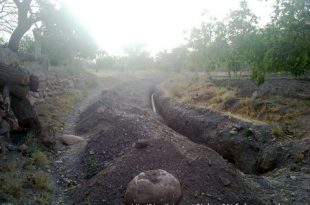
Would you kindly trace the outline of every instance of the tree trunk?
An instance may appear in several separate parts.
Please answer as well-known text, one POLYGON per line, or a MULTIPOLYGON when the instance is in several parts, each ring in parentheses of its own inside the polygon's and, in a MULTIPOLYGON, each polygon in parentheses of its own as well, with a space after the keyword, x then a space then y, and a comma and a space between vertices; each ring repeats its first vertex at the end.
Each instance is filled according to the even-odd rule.
POLYGON ((29 25, 25 24, 27 25, 21 25, 19 24, 14 31, 11 36, 9 41, 8 48, 9 48, 13 51, 17 53, 18 51, 19 44, 23 36, 28 30, 31 26, 31 24, 29 25))
POLYGON ((19 45, 20 42, 23 36, 30 28, 33 24, 39 20, 40 19, 34 19, 31 13, 31 4, 32 0, 25 0, 21 1, 17 0, 13 0, 16 5, 18 9, 18 21, 17 26, 13 32, 10 38, 8 46, 11 50, 17 53, 19 45))
POLYGON ((40 28, 37 28, 33 29, 34 42, 35 46, 35 60, 38 60, 42 58, 41 46, 42 32, 40 28))

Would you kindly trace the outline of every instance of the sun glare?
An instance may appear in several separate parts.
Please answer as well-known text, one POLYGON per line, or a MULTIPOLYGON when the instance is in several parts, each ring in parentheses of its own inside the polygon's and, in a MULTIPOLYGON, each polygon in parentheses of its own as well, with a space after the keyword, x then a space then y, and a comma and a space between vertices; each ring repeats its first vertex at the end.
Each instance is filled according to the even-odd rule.
MULTIPOLYGON (((145 45, 145 49, 152 53, 155 53, 161 50, 168 49, 168 50, 181 44, 184 39, 184 32, 188 32, 192 28, 198 25, 208 16, 213 16, 220 19, 224 17, 231 9, 238 8, 239 0, 168 0, 147 0, 132 0, 128 1, 124 0, 88 0, 87 2, 80 0, 66 0, 67 4, 72 8, 74 13, 85 26, 89 29, 96 40, 100 48, 107 51, 112 54, 121 54, 122 50, 125 45, 137 43, 145 45), (207 15, 202 15, 204 13, 207 15)), ((256 0, 249 0, 249 6, 253 12, 261 18, 261 24, 265 24, 268 21, 271 10, 271 2, 260 2, 256 0)))

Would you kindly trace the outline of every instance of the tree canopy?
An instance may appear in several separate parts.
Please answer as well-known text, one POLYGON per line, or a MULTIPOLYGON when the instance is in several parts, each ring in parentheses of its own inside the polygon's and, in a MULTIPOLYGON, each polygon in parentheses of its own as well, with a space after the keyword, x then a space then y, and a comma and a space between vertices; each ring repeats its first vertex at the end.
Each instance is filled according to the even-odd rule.
MULTIPOLYGON (((210 71, 217 69, 225 69, 229 72, 235 72, 250 71, 252 76, 259 83, 263 83, 266 73, 286 71, 296 76, 305 75, 310 69, 310 63, 309 59, 310 53, 310 2, 302 0, 278 0, 274 6, 274 10, 272 20, 269 24, 262 28, 258 27, 258 19, 249 8, 246 0, 242 0, 239 9, 231 11, 227 17, 221 21, 212 18, 192 30, 185 46, 180 46, 186 53, 182 59, 187 61, 183 64, 190 64, 190 69, 210 71)), ((176 48, 168 55, 172 56, 178 56, 176 48)), ((157 60, 162 61, 162 56, 168 56, 163 52, 157 60)), ((171 64, 175 60, 170 60, 171 64)))
POLYGON ((66 6, 59 1, 39 0, 0 0, 0 30, 3 36, 10 35, 7 45, 10 49, 16 52, 19 50, 34 53, 34 41, 39 40, 42 47, 42 53, 50 58, 50 62, 56 64, 63 63, 74 58, 94 58, 97 50, 97 46, 91 35, 82 25, 66 6), (25 35, 24 34, 32 29, 35 38, 29 36, 29 34, 25 35), (22 37, 24 37, 21 44, 20 44, 22 37))

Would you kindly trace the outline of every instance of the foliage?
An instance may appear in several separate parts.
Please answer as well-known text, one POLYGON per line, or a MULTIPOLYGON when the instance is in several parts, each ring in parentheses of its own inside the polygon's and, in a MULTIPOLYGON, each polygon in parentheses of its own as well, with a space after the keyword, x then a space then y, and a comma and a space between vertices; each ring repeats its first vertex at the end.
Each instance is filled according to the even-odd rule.
MULTIPOLYGON (((81 58, 92 59, 96 56, 97 46, 93 38, 72 13, 61 1, 41 0, 24 0, 20 3, 26 3, 30 5, 27 12, 31 14, 28 18, 35 19, 29 27, 31 31, 37 29, 41 32, 39 39, 42 50, 42 54, 48 57, 52 65, 67 64, 76 58, 81 58)), ((15 4, 12 0, 4 0, 0 2, 0 9, 4 8, 0 14, 0 22, 4 21, 9 23, 8 25, 4 24, 0 25, 0 31, 3 35, 4 32, 12 36, 8 45, 10 46, 11 40, 18 28, 23 26, 18 20, 17 10, 25 7, 18 7, 19 3, 15 4)), ((35 40, 29 32, 24 36, 19 44, 18 51, 23 54, 32 55, 35 53, 35 40)), ((27 30, 23 29, 20 33, 22 37, 27 30)), ((3 43, 1 39, 0 44, 4 44, 3 43)))
POLYGON ((107 53, 108 52, 103 51, 99 51, 97 52, 96 63, 97 69, 103 69, 124 70, 132 70, 147 69, 151 68, 156 65, 155 64, 153 57, 149 53, 144 50, 144 45, 140 44, 131 44, 133 45, 128 45, 124 47, 125 56, 112 56, 107 53))
POLYGON ((209 72, 215 70, 221 70, 226 69, 230 76, 231 72, 236 74, 246 71, 250 71, 253 78, 260 84, 264 82, 265 74, 275 72, 288 72, 296 76, 300 76, 306 74, 310 69, 310 2, 299 0, 278 0, 274 6, 272 21, 263 28, 258 28, 258 19, 249 9, 246 0, 240 1, 240 8, 230 12, 228 16, 222 21, 212 18, 201 24, 199 28, 194 28, 187 40, 187 44, 179 47, 169 53, 165 52, 160 54, 157 59, 159 67, 168 67, 180 69, 188 69, 203 70, 209 72), (179 55, 179 50, 183 50, 183 55, 179 55))
POLYGON ((49 178, 49 177, 45 172, 41 171, 37 171, 33 176, 31 180, 31 186, 35 189, 41 190, 52 191, 53 189, 53 185, 49 178))

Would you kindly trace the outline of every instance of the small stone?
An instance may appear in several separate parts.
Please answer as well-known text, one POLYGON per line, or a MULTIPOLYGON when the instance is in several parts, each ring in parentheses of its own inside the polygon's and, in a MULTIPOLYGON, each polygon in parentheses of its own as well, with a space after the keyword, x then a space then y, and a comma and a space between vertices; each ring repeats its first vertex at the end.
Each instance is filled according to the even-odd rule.
POLYGON ((63 143, 63 144, 68 145, 73 145, 81 142, 85 140, 84 139, 78 136, 65 134, 61 137, 61 139, 63 143))
POLYGON ((240 131, 244 128, 243 127, 237 124, 233 125, 233 126, 232 130, 236 131, 240 131))
POLYGON ((142 172, 133 179, 128 185, 125 195, 125 205, 134 204, 178 204, 181 197, 181 187, 179 182, 177 178, 176 178, 171 174, 164 170, 159 169, 157 170, 153 170, 142 172))
POLYGON ((238 132, 235 130, 231 130, 229 133, 232 135, 236 135, 238 132))
POLYGON ((25 144, 23 144, 19 146, 18 150, 21 152, 26 152, 28 150, 28 146, 25 144))
POLYGON ((292 175, 291 174, 290 179, 291 179, 295 180, 297 177, 292 175))
POLYGON ((76 182, 67 178, 63 178, 64 185, 67 186, 67 187, 76 185, 76 182))
POLYGON ((257 98, 258 94, 258 92, 256 91, 252 94, 251 99, 251 100, 255 100, 257 98))
POLYGON ((208 165, 211 166, 212 166, 212 162, 209 158, 208 160, 208 165))
POLYGON ((10 144, 7 144, 6 146, 9 151, 17 151, 18 149, 18 147, 14 145, 10 144))
POLYGON ((96 153, 92 150, 90 150, 89 153, 90 155, 94 155, 96 153))
POLYGON ((227 186, 231 184, 231 181, 229 179, 222 177, 220 177, 220 179, 224 186, 227 186))
POLYGON ((140 149, 146 148, 148 145, 148 144, 147 140, 142 139, 140 140, 139 140, 134 144, 135 148, 140 149))
POLYGON ((103 106, 100 106, 96 111, 96 113, 101 114, 103 114, 106 110, 107 109, 103 106))

